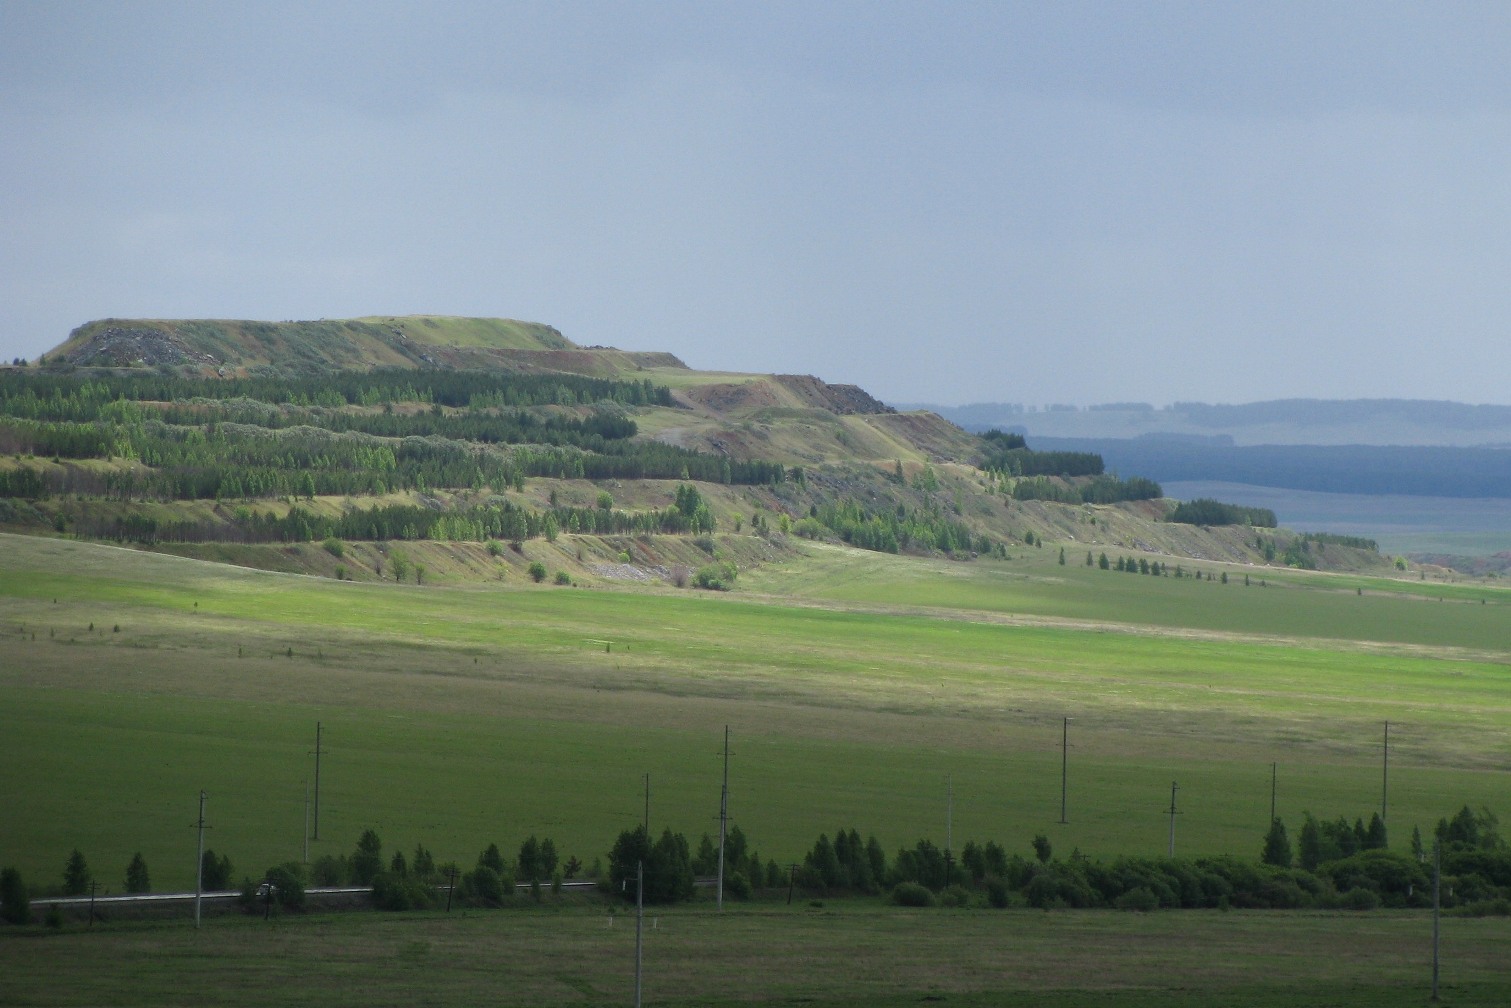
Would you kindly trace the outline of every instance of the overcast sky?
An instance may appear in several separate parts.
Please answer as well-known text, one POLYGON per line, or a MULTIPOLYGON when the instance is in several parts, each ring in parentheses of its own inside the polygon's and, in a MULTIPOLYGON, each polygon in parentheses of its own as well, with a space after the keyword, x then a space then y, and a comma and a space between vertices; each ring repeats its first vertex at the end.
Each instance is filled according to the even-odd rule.
POLYGON ((101 317, 310 318, 422 313, 501 316, 551 323, 575 342, 674 352, 694 368, 807 373, 860 385, 889 402, 1243 402, 1281 397, 1397 397, 1511 403, 1511 5, 1503 2, 831 3, 188 2, 0 0, 0 358, 37 357, 82 322, 101 317))

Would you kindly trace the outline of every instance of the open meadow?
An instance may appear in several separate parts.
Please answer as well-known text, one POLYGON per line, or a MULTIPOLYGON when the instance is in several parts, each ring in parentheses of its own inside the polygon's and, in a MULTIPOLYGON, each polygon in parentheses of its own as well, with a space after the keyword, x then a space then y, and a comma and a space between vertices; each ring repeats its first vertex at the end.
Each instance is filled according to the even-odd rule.
POLYGON ((1171 782, 1179 783, 1176 853, 1257 855, 1269 819, 1273 765, 1278 813, 1297 829, 1302 813, 1366 818, 1387 799, 1393 847, 1464 806, 1511 809, 1511 593, 1493 587, 1263 572, 1267 583, 1151 578, 1056 564, 1052 556, 960 565, 816 548, 808 560, 749 571, 735 593, 528 586, 427 587, 363 584, 261 572, 65 540, 5 536, 0 551, 0 693, 8 722, 0 743, 9 813, 0 856, 39 889, 58 884, 69 851, 79 848, 104 884, 118 890, 128 859, 142 851, 157 890, 192 888, 198 792, 207 791, 208 846, 231 857, 238 878, 303 855, 317 722, 324 733, 317 829, 309 855, 349 853, 363 829, 374 827, 390 850, 424 844, 440 859, 468 865, 490 841, 509 851, 534 833, 589 866, 644 815, 644 775, 650 775, 652 829, 717 834, 723 727, 731 729, 730 814, 764 858, 798 861, 819 834, 852 827, 894 851, 919 839, 995 841, 1019 853, 1042 831, 1061 855, 1163 854, 1167 850, 1171 782), (1067 757, 1066 824, 1061 821, 1062 757, 1067 757), (1390 721, 1388 796, 1381 743, 1390 721))
MULTIPOLYGON (((738 904, 717 913, 706 903, 648 911, 645 924, 643 992, 646 1005, 729 1006, 768 1003, 840 1008, 889 1008, 933 1002, 970 1008, 1108 1006, 1112 1008, 1287 1008, 1323 1005, 1384 1008, 1428 1005, 1431 988, 1431 921, 1428 912, 1327 913, 1186 911, 1146 914, 1110 911, 908 910, 848 899, 822 905, 738 904)), ((601 906, 555 904, 550 896, 541 907, 527 910, 410 914, 350 914, 264 920, 241 916, 208 918, 199 932, 184 923, 111 924, 0 941, 0 1001, 15 1008, 105 1004, 131 1008, 179 1004, 399 1008, 414 1005, 526 1005, 560 1007, 634 1003, 634 911, 610 919, 601 906)), ((1505 918, 1443 920, 1440 1004, 1461 1008, 1500 1008, 1511 995, 1504 957, 1511 926, 1505 918)))

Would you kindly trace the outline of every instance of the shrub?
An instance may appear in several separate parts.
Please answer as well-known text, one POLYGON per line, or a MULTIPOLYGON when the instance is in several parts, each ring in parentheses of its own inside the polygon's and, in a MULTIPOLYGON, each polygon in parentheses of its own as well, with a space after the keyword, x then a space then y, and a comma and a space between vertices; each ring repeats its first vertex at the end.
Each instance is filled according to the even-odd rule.
POLYGON ((325 550, 333 556, 339 559, 344 556, 344 544, 342 540, 334 537, 329 537, 324 540, 322 544, 325 550))
POLYGON ((21 925, 29 924, 31 920, 30 904, 28 891, 17 869, 8 867, 0 871, 0 905, 0 917, 10 923, 21 925))
POLYGON ((201 884, 205 890, 215 891, 227 889, 231 885, 232 865, 229 857, 216 855, 213 849, 206 849, 203 853, 201 863, 201 884))
POLYGON ((750 898, 752 891, 751 883, 744 873, 736 871, 725 876, 724 883, 725 893, 732 897, 743 900, 750 898))
POLYGON ((1114 905, 1117 909, 1141 912, 1151 912, 1159 908, 1159 899, 1151 889, 1144 887, 1138 887, 1121 893, 1114 901, 1114 905))
POLYGON ((528 574, 536 583, 540 583, 544 581, 547 575, 547 570, 544 564, 538 561, 530 563, 528 570, 528 574))
POLYGON ((1338 900, 1337 904, 1340 909, 1363 911, 1373 910, 1379 908, 1381 902, 1378 893, 1366 888, 1356 888, 1343 893, 1338 900))
POLYGON ((1007 908, 1011 902, 1010 890, 1004 881, 999 876, 989 876, 985 881, 987 900, 989 905, 994 908, 1001 909, 1007 908))
POLYGON ((572 580, 570 574, 566 571, 557 571, 554 577, 554 583, 559 586, 568 586, 572 584, 572 580))
POLYGON ((267 881, 275 887, 274 897, 279 905, 287 910, 301 910, 305 906, 306 900, 305 883, 302 866, 292 861, 270 868, 266 875, 267 881))
POLYGON ((930 907, 935 905, 936 901, 933 893, 923 885, 915 882, 901 882, 892 890, 891 901, 894 905, 910 907, 930 907))
POLYGON ((1449 915, 1465 917, 1511 916, 1511 900, 1503 898, 1472 902, 1448 911, 1449 915))
POLYGON ((495 557, 499 557, 504 553, 505 549, 504 545, 500 542, 496 540, 490 540, 487 544, 487 550, 490 556, 495 557))
POLYGON ((487 905, 498 905, 503 901, 504 890, 500 874, 492 868, 485 865, 481 865, 472 872, 463 877, 464 892, 471 901, 487 905))
POLYGON ((311 878, 314 885, 320 887, 331 887, 345 885, 349 874, 347 865, 344 860, 333 855, 327 854, 318 858, 311 866, 311 878))
POLYGON ((955 884, 946 888, 939 896, 939 902, 941 906, 963 908, 969 906, 971 899, 971 894, 963 885, 955 884))
POLYGON ((376 907, 383 910, 402 911, 427 908, 434 905, 436 893, 433 887, 413 877, 392 872, 384 872, 375 878, 373 884, 373 900, 376 907))
POLYGON ((737 568, 733 563, 728 561, 701 567, 694 576, 693 581, 696 587, 710 590, 727 591, 733 583, 737 575, 737 568))

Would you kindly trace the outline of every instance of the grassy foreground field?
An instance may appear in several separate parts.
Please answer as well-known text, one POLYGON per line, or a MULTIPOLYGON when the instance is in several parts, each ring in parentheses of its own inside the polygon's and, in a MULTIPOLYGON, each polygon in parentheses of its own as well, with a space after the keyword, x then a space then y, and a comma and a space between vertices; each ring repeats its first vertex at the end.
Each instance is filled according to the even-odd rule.
MULTIPOLYGON (((708 905, 650 912, 646 921, 643 985, 645 1004, 723 1006, 770 1002, 838 1008, 915 1005, 1164 1008, 1171 1006, 1414 1006, 1428 1004, 1431 987, 1431 920, 1426 913, 1165 912, 906 911, 850 900, 821 906, 736 905, 717 915, 708 905)), ((245 1006, 571 1006, 633 1003, 635 919, 583 905, 558 910, 549 903, 540 910, 392 916, 367 914, 263 920, 238 916, 209 919, 198 933, 185 925, 106 925, 23 938, 0 933, 0 1001, 12 1006, 205 1004, 245 1006)), ((1502 1006, 1511 995, 1504 954, 1511 928, 1505 919, 1444 919, 1439 1003, 1460 1008, 1502 1006)))
POLYGON ((376 827, 390 851, 423 843, 440 859, 469 864, 490 841, 509 851, 533 833, 589 864, 643 814, 642 774, 651 775, 653 828, 716 833, 723 726, 732 729, 731 812, 762 856, 797 860, 819 834, 853 826, 893 851, 924 836, 944 844, 950 791, 954 842, 994 839, 1023 854, 1035 832, 1095 857, 1165 852, 1171 781, 1181 784, 1177 853, 1256 855, 1269 817, 1271 766, 1278 763, 1278 812, 1296 827, 1303 812, 1366 818, 1380 807, 1382 722, 1392 722, 1388 816, 1395 848, 1464 804, 1511 810, 1511 661, 1503 589, 1265 573, 1268 587, 1130 576, 1041 562, 948 564, 820 550, 805 564, 742 574, 743 594, 521 587, 438 588, 340 582, 259 572, 68 541, 0 536, 0 699, 7 716, 0 747, 9 812, 0 854, 35 886, 56 885, 69 850, 80 848, 103 883, 116 889, 133 852, 144 853, 156 890, 192 887, 197 793, 208 791, 209 845, 233 858, 238 877, 302 855, 316 721, 325 726, 319 830, 310 854, 349 853, 363 828, 376 827), (1067 824, 1060 824, 1061 718, 1072 717, 1067 824))

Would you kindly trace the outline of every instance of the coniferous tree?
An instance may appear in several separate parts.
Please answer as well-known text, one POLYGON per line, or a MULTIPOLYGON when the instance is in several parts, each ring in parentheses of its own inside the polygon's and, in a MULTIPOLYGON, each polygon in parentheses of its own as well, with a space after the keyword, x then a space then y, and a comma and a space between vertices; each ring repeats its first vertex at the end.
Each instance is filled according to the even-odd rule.
POLYGON ((1306 813, 1298 841, 1299 866, 1306 871, 1315 871, 1323 859, 1323 840, 1321 826, 1310 813, 1306 813))
POLYGON ((127 893, 147 893, 151 891, 150 877, 146 863, 141 853, 137 852, 133 857, 126 870, 125 889, 127 893))
POLYGON ((1363 849, 1368 850, 1378 849, 1382 850, 1388 848, 1388 838, 1385 824, 1378 813, 1374 813, 1365 833, 1363 849))
POLYGON ((65 867, 64 878, 64 894, 71 896, 83 895, 87 892, 91 877, 85 858, 76 847, 72 852, 65 867))
POLYGON ((359 886, 370 886, 378 874, 382 871, 381 850, 381 840, 373 829, 369 828, 361 835, 351 862, 352 878, 353 884, 359 886))
POLYGON ((1282 818, 1275 817, 1266 835, 1261 858, 1263 863, 1282 868, 1291 868, 1293 860, 1292 848, 1282 818))

